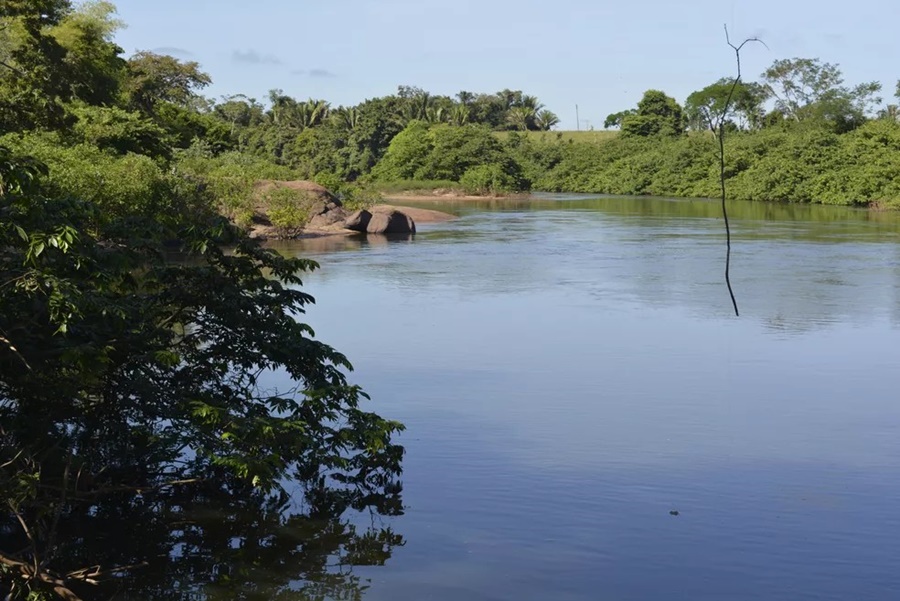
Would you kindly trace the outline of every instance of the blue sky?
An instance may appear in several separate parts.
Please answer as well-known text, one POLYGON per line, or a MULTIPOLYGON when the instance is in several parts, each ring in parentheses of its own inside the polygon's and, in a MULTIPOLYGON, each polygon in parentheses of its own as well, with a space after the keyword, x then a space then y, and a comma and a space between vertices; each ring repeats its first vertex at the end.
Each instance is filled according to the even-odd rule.
POLYGON ((152 50, 199 62, 214 80, 206 95, 244 93, 262 100, 273 87, 297 98, 324 98, 339 106, 395 92, 398 85, 416 85, 436 94, 452 95, 459 91, 494 92, 507 87, 535 95, 561 118, 560 129, 575 129, 575 104, 579 104, 582 130, 592 125, 600 130, 606 114, 634 106, 647 88, 662 89, 682 102, 689 93, 734 72, 734 56, 724 42, 723 24, 727 24, 734 38, 761 36, 769 48, 755 45, 742 53, 745 78, 754 79, 775 59, 799 56, 840 63, 848 84, 877 80, 885 85, 883 96, 889 100, 900 75, 900 46, 895 39, 900 7, 896 0, 860 0, 854 3, 757 0, 636 1, 574 0, 323 0, 316 2, 278 0, 118 0, 119 17, 129 25, 116 38, 128 55, 138 50, 152 50))

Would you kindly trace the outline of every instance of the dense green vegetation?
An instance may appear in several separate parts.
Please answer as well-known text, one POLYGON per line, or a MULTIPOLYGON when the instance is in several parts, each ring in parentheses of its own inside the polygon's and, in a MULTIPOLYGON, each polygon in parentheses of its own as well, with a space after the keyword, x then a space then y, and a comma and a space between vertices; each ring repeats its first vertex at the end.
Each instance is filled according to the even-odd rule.
POLYGON ((431 95, 419 89, 400 86, 396 95, 368 100, 357 106, 333 108, 321 99, 299 102, 273 90, 269 108, 241 96, 208 106, 196 116, 227 127, 232 142, 229 150, 223 153, 212 140, 201 138, 181 154, 183 169, 209 174, 228 171, 238 158, 253 169, 241 172, 250 178, 277 171, 279 177, 311 178, 349 194, 362 182, 387 191, 428 187, 452 187, 472 193, 494 194, 528 190, 678 196, 712 196, 718 193, 717 149, 709 128, 721 118, 726 123, 727 182, 731 199, 889 206, 900 204, 895 165, 900 164, 897 145, 900 126, 896 104, 879 109, 881 84, 873 82, 847 87, 837 66, 810 59, 776 60, 758 82, 739 82, 731 105, 725 103, 733 82, 725 78, 689 95, 683 106, 660 90, 648 90, 635 108, 609 115, 605 126, 619 128, 620 132, 547 132, 557 121, 534 97, 507 90, 494 94, 459 93, 456 99, 431 95))
POLYGON ((356 528, 343 516, 348 508, 391 514, 401 512, 399 474, 403 450, 391 438, 402 426, 363 409, 365 394, 346 379, 350 364, 342 354, 313 338, 312 330, 297 319, 313 299, 300 289, 300 276, 316 264, 263 249, 219 214, 224 202, 240 203, 254 177, 292 177, 288 167, 237 152, 232 130, 197 94, 210 80, 196 65, 144 52, 124 61, 112 37, 117 26, 112 5, 98 1, 75 8, 66 0, 21 0, 0 3, 0 254, 0 592, 4 599, 199 598, 207 588, 225 585, 253 592, 259 576, 247 569, 230 571, 227 566, 281 566, 282 588, 295 590, 298 582, 314 582, 310 596, 355 597, 361 586, 349 571, 330 575, 329 564, 382 563, 402 540, 387 528, 356 528))
POLYGON ((608 116, 604 125, 620 131, 549 132, 560 120, 534 97, 511 89, 490 94, 461 91, 454 97, 434 95, 416 87, 400 86, 396 94, 338 108, 321 99, 298 100, 273 89, 264 103, 240 94, 213 101, 200 95, 211 79, 197 64, 142 51, 125 60, 112 40, 118 24, 112 5, 95 1, 53 23, 22 23, 2 33, 3 62, 14 68, 17 60, 32 60, 31 70, 65 73, 68 83, 49 77, 29 83, 8 67, 1 82, 0 113, 4 145, 38 158, 53 167, 48 183, 57 190, 116 207, 160 196, 174 182, 189 180, 204 188, 221 213, 246 226, 260 200, 253 195, 253 182, 262 179, 312 179, 360 206, 378 199, 373 189, 388 191, 436 186, 489 195, 528 190, 681 196, 716 195, 715 149, 709 129, 721 116, 726 121, 729 195, 736 199, 888 206, 900 203, 896 188, 898 108, 893 104, 880 109, 880 83, 846 85, 839 67, 813 59, 776 60, 758 81, 741 81, 726 115, 725 100, 732 83, 727 77, 689 95, 683 105, 661 90, 648 90, 638 104, 608 116), (140 173, 139 178, 106 177, 97 185, 99 173, 140 173), (37 103, 27 89, 52 100, 37 103))

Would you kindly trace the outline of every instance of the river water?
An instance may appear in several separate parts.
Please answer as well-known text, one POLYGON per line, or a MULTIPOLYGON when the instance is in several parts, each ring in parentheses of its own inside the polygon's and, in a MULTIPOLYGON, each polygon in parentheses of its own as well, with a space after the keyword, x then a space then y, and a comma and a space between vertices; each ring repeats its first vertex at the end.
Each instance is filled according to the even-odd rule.
POLYGON ((717 203, 643 198, 544 197, 530 201, 427 205, 460 214, 458 221, 422 226, 413 240, 315 240, 280 246, 281 251, 315 258, 322 266, 304 282, 318 302, 305 317, 320 338, 348 355, 356 368, 352 378, 372 396, 371 409, 405 423, 404 515, 388 523, 405 541, 382 566, 353 568, 368 586, 366 600, 705 600, 900 599, 900 298, 900 215, 824 207, 736 204, 732 207, 734 242, 732 277, 742 317, 734 317, 723 279, 725 237, 717 203))

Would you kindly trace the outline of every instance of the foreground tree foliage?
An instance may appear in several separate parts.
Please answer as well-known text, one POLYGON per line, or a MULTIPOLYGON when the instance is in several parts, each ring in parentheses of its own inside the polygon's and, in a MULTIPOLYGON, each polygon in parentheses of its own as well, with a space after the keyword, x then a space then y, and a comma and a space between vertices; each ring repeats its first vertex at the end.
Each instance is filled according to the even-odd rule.
POLYGON ((88 203, 40 196, 44 166, 0 148, 0 249, 0 467, 0 486, 8 511, 0 522, 0 579, 15 599, 39 590, 72 590, 116 567, 112 563, 81 573, 97 560, 80 554, 79 544, 62 530, 95 512, 126 501, 132 509, 181 484, 256 499, 264 505, 284 496, 288 486, 304 492, 312 506, 326 501, 332 509, 373 505, 387 513, 399 511, 396 499, 402 449, 390 440, 401 427, 359 407, 366 395, 346 381, 347 358, 314 338, 310 329, 295 319, 313 299, 298 289, 300 273, 316 265, 263 249, 217 217, 171 212, 166 219, 132 215, 110 220, 88 203), (279 390, 265 374, 281 372, 291 384, 279 390), (179 248, 185 257, 174 263, 166 257, 179 248))

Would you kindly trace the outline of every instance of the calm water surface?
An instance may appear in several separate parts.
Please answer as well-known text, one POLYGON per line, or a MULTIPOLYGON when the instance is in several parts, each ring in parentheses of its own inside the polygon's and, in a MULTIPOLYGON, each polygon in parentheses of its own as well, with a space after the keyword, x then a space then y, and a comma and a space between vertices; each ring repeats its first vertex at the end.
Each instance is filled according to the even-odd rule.
POLYGON ((306 317, 319 337, 349 355, 357 369, 352 379, 372 394, 376 411, 405 423, 404 515, 389 524, 407 540, 383 567, 354 568, 369 584, 366 600, 707 600, 900 599, 900 370, 900 215, 838 209, 735 204, 732 278, 743 316, 734 318, 723 280, 724 234, 716 203, 654 199, 546 197, 538 201, 445 206, 461 219, 422 227, 413 241, 316 240, 280 247, 283 252, 314 257, 323 268, 306 278, 306 289, 319 300, 306 317))

